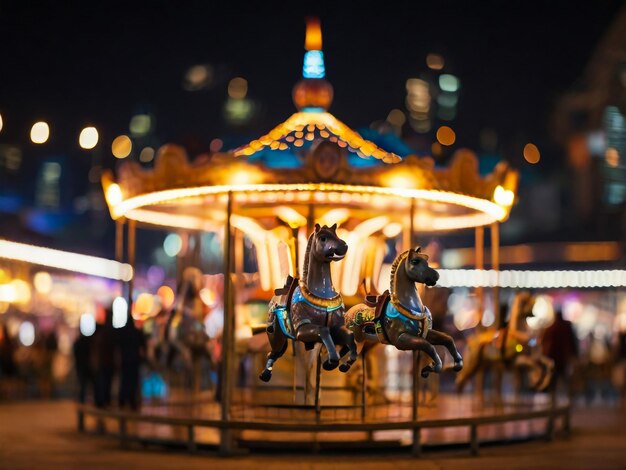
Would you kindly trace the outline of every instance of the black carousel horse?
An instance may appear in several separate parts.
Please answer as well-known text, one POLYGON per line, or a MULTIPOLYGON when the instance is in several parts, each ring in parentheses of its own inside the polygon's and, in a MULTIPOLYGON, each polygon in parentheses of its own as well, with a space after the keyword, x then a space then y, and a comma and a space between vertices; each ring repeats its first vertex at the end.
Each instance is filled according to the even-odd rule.
POLYGON ((347 325, 354 333, 357 341, 379 342, 385 344, 391 344, 400 350, 410 350, 423 351, 434 361, 422 369, 421 375, 426 378, 430 372, 441 372, 443 364, 434 346, 439 345, 445 346, 454 360, 453 370, 458 371, 463 368, 463 360, 451 336, 445 333, 432 329, 432 316, 430 310, 422 303, 416 285, 418 283, 434 286, 439 278, 437 271, 428 265, 428 256, 422 253, 420 247, 403 252, 397 256, 391 268, 390 290, 377 297, 367 296, 365 303, 359 304, 348 310, 344 316, 347 325))
POLYGON ((261 380, 267 382, 271 379, 273 365, 286 351, 289 339, 305 342, 306 349, 311 350, 317 342, 322 342, 328 353, 328 357, 323 364, 324 370, 331 370, 339 367, 340 371, 347 372, 357 358, 357 349, 353 333, 344 325, 344 305, 341 295, 334 289, 331 277, 330 262, 343 260, 349 246, 336 235, 336 224, 331 227, 315 225, 314 231, 309 237, 304 260, 303 278, 299 280, 289 277, 283 289, 277 289, 269 305, 267 332, 272 351, 268 354, 265 368, 260 375, 261 380), (347 360, 339 366, 340 359, 350 352, 347 360), (336 345, 342 346, 340 352, 336 350, 336 345))

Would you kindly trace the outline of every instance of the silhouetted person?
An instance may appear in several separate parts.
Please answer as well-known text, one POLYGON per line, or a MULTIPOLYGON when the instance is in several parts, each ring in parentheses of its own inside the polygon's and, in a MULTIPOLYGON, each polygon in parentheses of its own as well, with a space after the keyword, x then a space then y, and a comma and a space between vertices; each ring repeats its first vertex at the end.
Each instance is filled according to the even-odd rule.
POLYGON ((6 325, 2 325, 2 330, 0 333, 0 377, 6 378, 15 376, 17 372, 17 368, 14 356, 16 348, 15 342, 13 340, 9 335, 8 329, 6 325))
POLYGON ((115 343, 114 332, 112 322, 112 308, 108 308, 105 313, 105 320, 103 325, 97 325, 96 330, 93 336, 93 350, 94 356, 96 385, 95 390, 95 403, 97 407, 105 407, 110 405, 111 401, 111 389, 115 363, 115 343))
POLYGON ((86 336, 81 333, 80 332, 78 337, 74 343, 73 347, 74 361, 76 371, 79 384, 79 392, 78 399, 80 403, 85 403, 88 394, 89 388, 94 385, 94 376, 92 355, 93 351, 92 350, 93 336, 86 336))
POLYGON ((578 342, 571 322, 563 319, 562 312, 560 309, 555 311, 555 321, 545 331, 543 336, 542 345, 544 354, 549 357, 554 361, 554 368, 553 383, 555 387, 558 379, 565 379, 567 375, 567 370, 570 362, 578 356, 578 342))
POLYGON ((136 328, 133 319, 129 318, 125 326, 119 330, 119 342, 121 357, 121 367, 120 386, 118 398, 120 407, 130 406, 131 409, 136 410, 139 408, 140 398, 140 366, 145 354, 145 339, 142 332, 136 328))

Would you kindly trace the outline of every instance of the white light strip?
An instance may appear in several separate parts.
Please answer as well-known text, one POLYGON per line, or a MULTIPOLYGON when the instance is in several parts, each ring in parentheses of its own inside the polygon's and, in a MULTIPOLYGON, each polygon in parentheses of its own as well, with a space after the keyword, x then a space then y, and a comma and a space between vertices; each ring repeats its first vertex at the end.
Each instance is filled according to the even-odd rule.
POLYGON ((133 276, 133 269, 129 264, 121 263, 108 259, 68 252, 3 240, 0 240, 0 258, 24 262, 100 277, 116 280, 129 281, 133 276))
POLYGON ((239 185, 205 186, 164 190, 135 196, 122 201, 110 207, 112 217, 116 219, 127 214, 131 210, 154 204, 161 204, 182 198, 201 196, 211 194, 220 194, 230 192, 258 192, 262 193, 279 192, 317 191, 324 192, 343 192, 384 195, 418 199, 452 204, 470 208, 485 214, 484 224, 505 220, 508 214, 507 209, 489 200, 451 192, 434 190, 349 185, 325 183, 306 183, 302 184, 245 184, 239 185))
POLYGON ((493 270, 447 269, 438 269, 440 276, 437 285, 441 287, 491 287, 514 288, 591 288, 626 287, 626 270, 592 270, 580 271, 566 270, 554 271, 534 271, 512 270, 497 271, 493 270))

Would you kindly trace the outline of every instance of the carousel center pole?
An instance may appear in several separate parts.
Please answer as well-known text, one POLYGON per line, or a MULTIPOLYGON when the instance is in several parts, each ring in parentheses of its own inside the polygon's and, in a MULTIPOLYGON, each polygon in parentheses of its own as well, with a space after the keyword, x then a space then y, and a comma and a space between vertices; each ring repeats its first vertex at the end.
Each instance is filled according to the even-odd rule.
POLYGON ((231 226, 232 204, 232 194, 229 190, 228 195, 226 211, 226 219, 224 229, 224 279, 223 300, 224 322, 222 338, 221 379, 220 387, 221 403, 221 419, 225 426, 221 429, 220 442, 220 453, 227 455, 232 453, 232 431, 229 426, 230 418, 230 409, 231 397, 233 386, 233 374, 231 374, 232 367, 231 344, 234 338, 234 313, 232 303, 232 283, 231 276, 232 260, 233 256, 232 251, 232 230, 231 226))

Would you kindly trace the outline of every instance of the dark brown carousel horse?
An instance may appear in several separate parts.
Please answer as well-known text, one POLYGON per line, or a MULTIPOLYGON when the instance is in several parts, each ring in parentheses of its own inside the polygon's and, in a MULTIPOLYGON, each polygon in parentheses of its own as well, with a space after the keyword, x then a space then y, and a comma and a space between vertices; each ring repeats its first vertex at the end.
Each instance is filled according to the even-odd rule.
POLYGON ((439 278, 437 271, 428 265, 428 256, 422 253, 420 247, 402 252, 394 261, 391 271, 390 290, 375 298, 367 297, 365 303, 357 305, 348 310, 344 316, 347 325, 354 333, 357 341, 374 341, 392 345, 401 350, 412 350, 423 351, 434 361, 422 369, 421 375, 426 378, 430 372, 440 372, 443 366, 442 361, 434 346, 439 345, 445 346, 454 360, 453 370, 458 371, 463 368, 463 360, 451 336, 445 333, 432 329, 432 315, 428 308, 422 304, 416 285, 418 283, 434 286, 439 278))
POLYGON ((289 277, 283 289, 277 289, 269 305, 267 332, 272 351, 268 354, 265 368, 259 378, 267 383, 271 379, 273 365, 286 351, 289 338, 304 342, 307 349, 312 349, 316 343, 321 342, 328 352, 328 357, 323 364, 324 370, 331 370, 339 367, 340 371, 347 372, 357 357, 357 349, 353 334, 345 325, 343 316, 344 308, 342 297, 333 287, 330 268, 330 263, 344 258, 348 248, 347 244, 336 235, 336 224, 331 227, 315 225, 315 231, 309 237, 304 260, 303 278, 299 280, 289 277), (349 358, 339 366, 340 359, 349 352, 349 358), (336 345, 342 346, 341 351, 337 352, 336 345))

